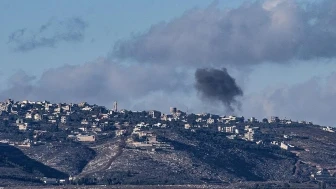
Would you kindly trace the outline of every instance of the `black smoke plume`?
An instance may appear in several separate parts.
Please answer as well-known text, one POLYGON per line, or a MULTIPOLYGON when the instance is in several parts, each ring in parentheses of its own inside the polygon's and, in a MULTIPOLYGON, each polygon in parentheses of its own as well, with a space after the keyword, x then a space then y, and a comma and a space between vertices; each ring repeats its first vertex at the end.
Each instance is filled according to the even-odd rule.
POLYGON ((203 68, 201 69, 197 69, 195 73, 195 78, 196 82, 195 87, 202 96, 203 97, 212 101, 219 101, 223 103, 223 104, 228 110, 233 112, 236 109, 233 107, 237 106, 239 109, 240 103, 236 99, 237 96, 242 96, 243 92, 241 88, 237 85, 235 79, 231 77, 228 73, 226 68, 219 69, 209 68, 203 68))

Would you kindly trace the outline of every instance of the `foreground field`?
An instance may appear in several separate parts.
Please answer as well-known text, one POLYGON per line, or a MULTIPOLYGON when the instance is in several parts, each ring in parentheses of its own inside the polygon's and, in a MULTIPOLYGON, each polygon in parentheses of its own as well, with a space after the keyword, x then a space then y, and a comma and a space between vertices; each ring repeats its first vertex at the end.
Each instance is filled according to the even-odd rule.
MULTIPOLYGON (((269 183, 249 182, 244 183, 239 183, 227 185, 122 185, 106 186, 100 185, 102 186, 85 186, 81 185, 75 186, 42 186, 28 187, 26 186, 10 188, 17 189, 36 189, 34 188, 41 189, 246 189, 244 188, 251 189, 280 189, 284 188, 289 189, 315 189, 322 188, 317 184, 299 184, 277 183, 269 183)), ((7 189, 6 187, 2 189, 7 189)), ((331 187, 326 187, 329 188, 331 187)))

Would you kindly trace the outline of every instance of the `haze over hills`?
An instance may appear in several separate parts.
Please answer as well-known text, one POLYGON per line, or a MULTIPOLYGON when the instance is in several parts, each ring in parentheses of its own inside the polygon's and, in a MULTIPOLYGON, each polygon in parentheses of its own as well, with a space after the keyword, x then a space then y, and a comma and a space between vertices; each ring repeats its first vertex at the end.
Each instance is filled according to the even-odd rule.
POLYGON ((207 114, 188 114, 172 107, 167 115, 155 110, 138 112, 118 109, 116 102, 112 110, 98 105, 91 105, 86 103, 72 104, 63 103, 55 104, 47 101, 39 102, 9 100, 0 104, 1 111, 0 120, 0 138, 2 151, 0 169, 5 171, 0 172, 0 184, 4 186, 12 186, 25 184, 65 184, 71 186, 71 184, 140 185, 185 185, 189 184, 200 185, 217 185, 228 186, 243 182, 253 188, 256 184, 271 183, 306 186, 311 185, 318 186, 320 182, 327 183, 330 187, 335 181, 336 135, 333 128, 316 125, 308 121, 296 122, 275 117, 259 121, 254 118, 247 119, 237 116, 222 116, 207 114))

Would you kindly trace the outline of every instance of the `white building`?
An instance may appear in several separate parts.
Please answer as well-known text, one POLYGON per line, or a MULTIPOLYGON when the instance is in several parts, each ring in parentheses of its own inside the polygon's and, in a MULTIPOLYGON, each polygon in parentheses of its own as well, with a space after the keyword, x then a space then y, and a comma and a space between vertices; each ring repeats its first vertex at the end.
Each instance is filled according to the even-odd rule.
POLYGON ((225 132, 228 133, 234 133, 236 128, 236 126, 232 126, 230 127, 225 127, 225 132))
POLYGON ((39 114, 35 114, 34 116, 34 120, 38 121, 42 120, 42 116, 39 114))
POLYGON ((254 141, 254 137, 255 131, 251 128, 250 127, 244 135, 244 138, 249 141, 254 141))
POLYGON ((230 126, 226 127, 222 126, 218 126, 218 130, 219 132, 232 133, 236 133, 236 126, 230 126))
POLYGON ((65 116, 61 116, 61 122, 62 124, 66 124, 67 122, 67 117, 65 116))
POLYGON ((280 143, 280 148, 284 149, 285 150, 289 150, 294 148, 294 146, 289 144, 286 144, 283 142, 280 143))
POLYGON ((81 142, 94 142, 96 139, 94 135, 77 135, 77 140, 81 142))
POLYGON ((322 130, 329 132, 334 132, 334 131, 331 127, 327 126, 328 127, 323 127, 322 130))
POLYGON ((57 120, 53 119, 48 120, 49 123, 57 123, 57 120))
POLYGON ((26 119, 32 119, 33 116, 31 112, 27 112, 25 116, 26 119))
POLYGON ((71 111, 71 106, 69 105, 64 105, 66 106, 62 106, 62 110, 67 111, 71 111))
POLYGON ((279 117, 275 116, 271 116, 269 120, 268 119, 269 123, 273 123, 280 122, 280 121, 279 117))
POLYGON ((162 117, 161 116, 161 112, 154 110, 152 110, 148 112, 149 116, 150 116, 154 119, 162 117))
POLYGON ((16 121, 17 126, 19 124, 23 124, 23 122, 24 124, 23 119, 18 118, 16 121))
POLYGON ((125 130, 117 130, 115 131, 116 135, 117 136, 121 136, 125 134, 126 134, 127 131, 125 130))
POLYGON ((88 106, 85 107, 81 109, 84 111, 92 111, 92 108, 88 106))
POLYGON ((210 117, 210 118, 207 119, 207 124, 211 124, 215 123, 215 119, 214 119, 210 117))
POLYGON ((85 119, 84 118, 81 122, 82 125, 88 125, 90 123, 85 119))
POLYGON ((195 120, 197 123, 202 122, 203 122, 203 118, 200 117, 195 120))
POLYGON ((28 123, 21 123, 16 125, 18 126, 18 127, 20 131, 26 131, 28 126, 28 123))

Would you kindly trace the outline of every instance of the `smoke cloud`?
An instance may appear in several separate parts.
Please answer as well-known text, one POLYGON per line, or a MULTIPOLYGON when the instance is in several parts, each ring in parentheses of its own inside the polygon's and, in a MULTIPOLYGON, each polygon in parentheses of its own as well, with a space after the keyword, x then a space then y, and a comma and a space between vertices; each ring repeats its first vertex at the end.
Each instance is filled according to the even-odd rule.
POLYGON ((300 121, 304 120, 309 121, 313 121, 313 123, 329 126, 335 126, 334 113, 336 110, 336 89, 335 85, 336 79, 336 73, 334 72, 324 77, 314 77, 306 81, 290 86, 286 85, 269 87, 257 93, 246 96, 243 105, 245 115, 248 114, 259 118, 263 118, 276 115, 282 118, 292 119, 294 121, 300 121))
POLYGON ((234 111, 234 105, 239 105, 238 100, 237 102, 236 97, 244 95, 241 89, 236 83, 235 79, 230 76, 225 68, 221 69, 206 68, 208 69, 196 69, 195 76, 196 82, 195 86, 198 92, 205 98, 214 101, 218 101, 222 102, 226 106, 230 112, 234 111))
POLYGON ((38 30, 34 31, 29 31, 26 29, 20 29, 11 33, 8 39, 8 43, 15 52, 24 52, 31 51, 35 49, 46 47, 56 47, 59 43, 64 42, 81 42, 84 38, 84 32, 87 27, 87 23, 80 18, 74 17, 75 18, 70 18, 66 20, 60 21, 53 19, 46 23, 40 26, 38 30))
POLYGON ((132 65, 127 66, 107 61, 104 59, 100 59, 86 64, 73 66, 67 65, 58 68, 50 69, 44 72, 41 78, 37 79, 23 71, 19 71, 10 78, 8 88, 0 93, 0 99, 12 98, 16 100, 49 100, 55 102, 77 102, 86 101, 90 103, 103 104, 108 105, 117 100, 124 107, 131 108, 133 103, 135 103, 137 99, 148 98, 155 92, 162 92, 167 95, 173 92, 177 89, 186 88, 185 84, 178 81, 182 80, 186 80, 184 74, 180 73, 173 69, 165 67, 161 65, 152 66, 132 65))
MULTIPOLYGON (((221 10, 215 3, 204 9, 193 9, 184 13, 183 15, 168 22, 161 22, 150 27, 148 31, 133 36, 129 39, 119 41, 115 46, 112 55, 122 60, 129 59, 148 64, 167 64, 175 66, 195 68, 206 67, 229 67, 238 69, 253 68, 259 64, 266 63, 289 64, 298 60, 310 60, 320 58, 336 58, 336 2, 329 0, 322 1, 316 4, 300 4, 296 1, 288 0, 266 0, 264 1, 247 2, 237 8, 221 10)), ((196 80, 199 91, 207 98, 221 100, 225 106, 231 107, 230 99, 236 95, 243 95, 242 90, 235 85, 228 85, 226 91, 212 91, 207 89, 219 87, 206 82, 201 84, 196 80), (233 94, 224 97, 220 95, 231 90, 233 94)), ((208 76, 215 70, 201 70, 195 72, 200 77, 203 72, 208 76)), ((226 71, 223 75, 229 76, 226 71)))

